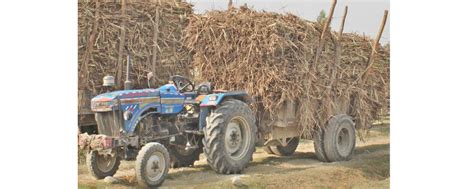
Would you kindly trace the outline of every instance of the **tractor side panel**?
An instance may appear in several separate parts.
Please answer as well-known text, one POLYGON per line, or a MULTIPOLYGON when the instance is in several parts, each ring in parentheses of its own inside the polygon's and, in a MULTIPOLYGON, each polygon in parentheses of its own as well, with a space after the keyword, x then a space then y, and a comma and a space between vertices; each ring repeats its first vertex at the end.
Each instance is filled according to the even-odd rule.
POLYGON ((176 114, 180 113, 183 109, 184 107, 185 95, 180 93, 177 91, 175 86, 173 85, 168 84, 160 88, 161 106, 161 114, 176 114))
POLYGON ((199 105, 202 107, 211 106, 215 106, 221 103, 224 99, 228 97, 235 98, 241 100, 245 102, 249 102, 252 100, 251 99, 247 93, 248 92, 242 91, 234 91, 232 92, 218 93, 206 95, 199 105))

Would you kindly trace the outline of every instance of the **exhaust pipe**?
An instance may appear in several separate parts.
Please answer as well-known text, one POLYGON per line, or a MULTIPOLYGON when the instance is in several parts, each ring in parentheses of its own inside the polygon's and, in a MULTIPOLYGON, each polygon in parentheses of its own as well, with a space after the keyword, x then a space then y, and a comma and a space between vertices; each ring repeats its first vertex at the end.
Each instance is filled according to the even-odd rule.
POLYGON ((130 51, 128 45, 125 45, 125 49, 127 50, 127 59, 126 76, 126 81, 124 83, 124 88, 125 90, 129 90, 133 89, 133 87, 132 83, 129 79, 130 66, 131 62, 131 58, 130 51))

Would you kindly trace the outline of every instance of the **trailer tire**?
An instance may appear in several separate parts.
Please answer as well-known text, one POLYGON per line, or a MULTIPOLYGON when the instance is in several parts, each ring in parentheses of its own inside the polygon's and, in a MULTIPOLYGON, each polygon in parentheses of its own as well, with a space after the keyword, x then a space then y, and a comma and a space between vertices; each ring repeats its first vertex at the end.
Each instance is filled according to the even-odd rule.
POLYGON ((345 114, 341 114, 335 116, 330 119, 324 135, 324 148, 328 162, 341 161, 346 161, 350 159, 355 149, 355 141, 356 139, 354 123, 351 117, 345 114))
POLYGON ((272 151, 271 147, 272 146, 264 146, 263 149, 267 154, 276 154, 272 151))
POLYGON ((207 124, 203 131, 205 135, 203 139, 204 151, 209 165, 217 172, 223 174, 238 174, 242 172, 245 167, 247 167, 252 158, 253 153, 255 152, 256 134, 257 128, 255 122, 255 118, 251 110, 247 104, 241 101, 232 99, 223 102, 206 118, 207 124))
POLYGON ((184 149, 180 149, 179 147, 175 146, 171 146, 167 149, 169 149, 170 159, 170 167, 173 168, 188 167, 193 166, 195 161, 199 160, 200 153, 202 152, 202 145, 199 145, 199 147, 195 149, 186 150, 184 149))
POLYGON ((320 130, 315 132, 313 138, 313 143, 315 151, 316 159, 322 162, 328 162, 324 148, 324 129, 322 129, 320 130))
MULTIPOLYGON (((173 168, 188 167, 193 166, 195 161, 199 160, 200 153, 202 152, 202 141, 198 139, 198 148, 185 150, 187 149, 181 149, 183 148, 181 147, 186 145, 187 140, 185 135, 177 135, 179 136, 175 136, 175 141, 174 143, 178 145, 171 145, 168 147, 170 158, 170 167, 173 168)), ((176 128, 171 126, 170 131, 172 133, 176 133, 178 132, 176 128)))
POLYGON ((164 146, 159 143, 155 142, 151 142, 142 147, 137 156, 135 165, 136 177, 139 185, 150 187, 157 187, 161 185, 164 181, 168 173, 170 164, 169 154, 167 150, 164 146))
POLYGON ((288 143, 287 146, 271 146, 271 149, 274 154, 281 156, 290 156, 295 152, 297 147, 298 147, 299 142, 299 138, 297 137, 292 137, 294 138, 290 138, 288 143))
POLYGON ((86 159, 86 162, 89 172, 94 178, 99 179, 103 179, 108 176, 113 176, 117 171, 119 167, 120 163, 120 158, 118 154, 108 155, 101 155, 95 150, 88 152, 86 159))

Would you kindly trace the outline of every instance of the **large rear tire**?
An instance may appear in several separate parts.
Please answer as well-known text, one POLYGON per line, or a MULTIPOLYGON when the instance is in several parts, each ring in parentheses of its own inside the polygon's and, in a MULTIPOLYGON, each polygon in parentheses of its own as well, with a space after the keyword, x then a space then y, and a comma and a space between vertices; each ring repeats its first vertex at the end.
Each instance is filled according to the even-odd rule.
POLYGON ((89 171, 91 175, 97 179, 103 179, 108 176, 113 176, 117 171, 119 167, 120 163, 120 157, 116 154, 104 154, 102 155, 98 153, 99 152, 95 150, 88 152, 86 159, 86 163, 89 171))
POLYGON ((157 187, 161 185, 165 179, 167 175, 169 170, 170 162, 169 154, 166 148, 162 144, 155 142, 151 142, 153 143, 149 143, 142 147, 138 154, 135 167, 136 173, 136 177, 139 185, 151 187, 157 187))
POLYGON ((237 174, 242 172, 244 168, 248 165, 252 158, 253 152, 255 151, 256 135, 257 127, 256 127, 254 115, 248 105, 242 101, 231 99, 224 102, 207 117, 207 124, 203 131, 205 135, 203 139, 204 149, 204 153, 210 166, 218 173, 227 174, 237 174))
POLYGON ((287 145, 288 146, 272 146, 270 147, 272 152, 277 155, 282 156, 291 156, 296 150, 299 143, 299 138, 297 137, 293 137, 295 138, 288 138, 287 140, 289 141, 287 145))
POLYGON ((328 162, 341 161, 346 161, 350 159, 355 149, 355 142, 356 138, 355 131, 355 125, 351 117, 345 114, 341 114, 335 116, 330 119, 324 135, 324 148, 328 162))

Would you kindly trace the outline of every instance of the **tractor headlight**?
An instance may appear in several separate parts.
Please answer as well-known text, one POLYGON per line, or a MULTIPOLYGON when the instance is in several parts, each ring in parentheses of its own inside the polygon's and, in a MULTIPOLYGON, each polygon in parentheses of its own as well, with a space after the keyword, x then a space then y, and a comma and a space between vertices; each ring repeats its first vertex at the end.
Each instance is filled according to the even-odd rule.
POLYGON ((217 100, 217 96, 210 96, 209 99, 209 101, 216 101, 217 100))
POLYGON ((128 110, 124 112, 123 115, 124 120, 130 120, 132 117, 132 112, 129 110, 128 110))

